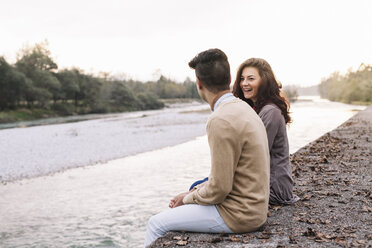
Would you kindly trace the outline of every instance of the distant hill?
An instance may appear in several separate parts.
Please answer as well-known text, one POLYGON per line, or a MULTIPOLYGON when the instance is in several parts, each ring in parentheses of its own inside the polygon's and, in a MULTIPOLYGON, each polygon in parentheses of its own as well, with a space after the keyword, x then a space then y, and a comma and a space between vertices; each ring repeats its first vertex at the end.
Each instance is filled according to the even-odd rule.
POLYGON ((297 92, 299 96, 309 96, 320 95, 318 89, 318 85, 313 85, 315 86, 303 87, 299 87, 297 88, 297 92))

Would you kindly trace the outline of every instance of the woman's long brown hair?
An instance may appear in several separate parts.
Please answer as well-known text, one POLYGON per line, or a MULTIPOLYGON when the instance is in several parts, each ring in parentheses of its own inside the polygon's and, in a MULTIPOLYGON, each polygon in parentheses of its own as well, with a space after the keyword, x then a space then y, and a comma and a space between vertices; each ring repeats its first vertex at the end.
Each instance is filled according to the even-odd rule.
POLYGON ((250 58, 242 63, 239 67, 237 72, 236 77, 233 88, 233 94, 237 97, 248 103, 248 104, 253 107, 258 114, 264 106, 269 103, 275 104, 280 110, 285 119, 285 123, 290 123, 292 120, 289 114, 289 103, 286 98, 282 96, 280 91, 281 85, 277 81, 272 70, 270 65, 266 60, 259 58, 250 58), (245 98, 240 85, 241 77, 243 69, 247 67, 253 67, 257 69, 262 80, 258 90, 256 103, 254 104, 252 100, 245 98))

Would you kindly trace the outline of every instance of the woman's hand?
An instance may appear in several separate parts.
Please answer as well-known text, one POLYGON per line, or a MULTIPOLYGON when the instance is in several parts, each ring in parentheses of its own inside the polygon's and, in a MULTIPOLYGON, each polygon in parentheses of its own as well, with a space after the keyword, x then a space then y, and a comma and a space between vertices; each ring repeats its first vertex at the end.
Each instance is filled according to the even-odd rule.
POLYGON ((183 200, 184 197, 189 193, 191 192, 185 192, 180 194, 179 194, 172 199, 169 204, 170 209, 171 208, 174 208, 179 206, 184 205, 183 200))

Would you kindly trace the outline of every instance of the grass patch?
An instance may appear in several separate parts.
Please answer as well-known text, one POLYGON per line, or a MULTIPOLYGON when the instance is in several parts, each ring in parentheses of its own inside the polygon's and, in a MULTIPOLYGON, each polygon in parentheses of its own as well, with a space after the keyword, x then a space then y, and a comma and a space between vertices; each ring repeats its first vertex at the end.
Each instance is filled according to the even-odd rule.
POLYGON ((182 111, 179 113, 183 114, 194 113, 206 114, 211 113, 211 110, 209 109, 204 109, 200 110, 194 110, 182 111))
POLYGON ((357 105, 368 106, 372 104, 372 102, 358 101, 354 101, 350 103, 353 105, 357 105))
POLYGON ((53 110, 34 108, 36 109, 21 109, 13 110, 1 111, 0 114, 0 123, 9 123, 23 121, 29 121, 43 118, 56 117, 57 115, 53 110))
POLYGON ((165 104, 184 103, 190 103, 196 101, 201 102, 203 101, 199 98, 172 98, 170 99, 161 99, 159 100, 165 104))

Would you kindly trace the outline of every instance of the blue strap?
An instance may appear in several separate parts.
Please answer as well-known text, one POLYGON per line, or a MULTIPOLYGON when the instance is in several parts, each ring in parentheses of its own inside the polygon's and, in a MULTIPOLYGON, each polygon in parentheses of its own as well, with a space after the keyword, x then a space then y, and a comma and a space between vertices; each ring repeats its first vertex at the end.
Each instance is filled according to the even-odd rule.
POLYGON ((208 177, 205 178, 201 180, 199 180, 193 183, 189 189, 190 192, 195 186, 196 186, 206 181, 208 181, 208 177))

